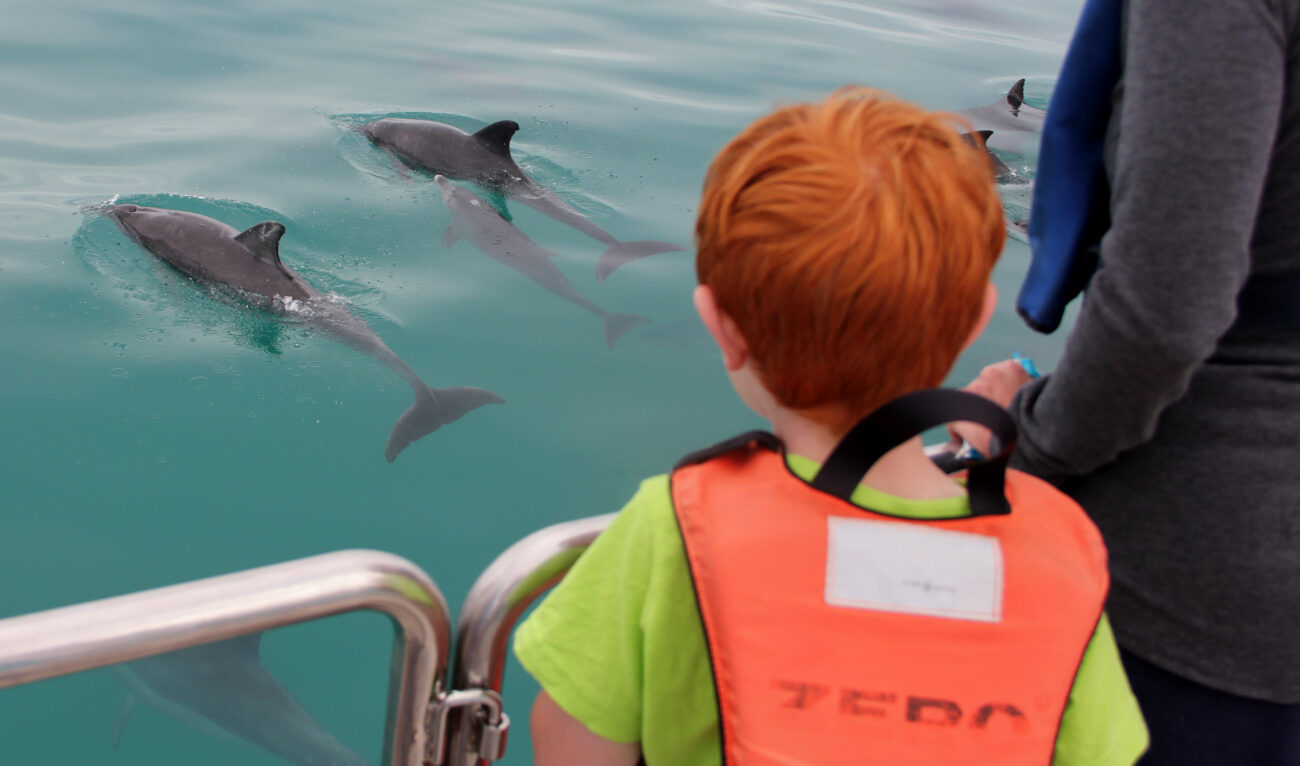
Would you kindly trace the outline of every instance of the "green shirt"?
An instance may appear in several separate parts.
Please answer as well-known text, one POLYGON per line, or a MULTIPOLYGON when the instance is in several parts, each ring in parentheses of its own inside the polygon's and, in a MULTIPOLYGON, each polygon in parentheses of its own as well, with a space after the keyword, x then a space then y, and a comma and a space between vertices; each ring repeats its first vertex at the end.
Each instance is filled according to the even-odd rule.
MULTIPOLYGON (((598 735, 617 742, 640 742, 648 766, 716 766, 721 760, 715 692, 704 633, 665 474, 644 481, 639 490, 562 581, 516 632, 515 652, 521 662, 559 706, 598 735)), ((1055 766, 1131 765, 1147 746, 1147 731, 1123 672, 1109 624, 1103 616, 1091 640, 1074 683, 1058 737, 1055 766)), ((852 499, 857 504, 902 517, 922 518, 970 513, 965 496, 923 501, 894 497, 860 485, 852 499)), ((816 473, 817 464, 793 454, 787 459, 792 470, 806 480, 816 473)))

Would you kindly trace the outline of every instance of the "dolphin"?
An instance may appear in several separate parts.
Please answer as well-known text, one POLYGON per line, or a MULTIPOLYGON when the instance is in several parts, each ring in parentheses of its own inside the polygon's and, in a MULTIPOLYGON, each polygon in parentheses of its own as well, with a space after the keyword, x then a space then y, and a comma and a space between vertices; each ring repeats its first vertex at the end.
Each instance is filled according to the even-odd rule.
MULTIPOLYGON (((259 648, 261 632, 130 662, 119 667, 132 688, 165 712, 193 722, 201 728, 242 740, 300 766, 369 766, 368 761, 346 747, 329 734, 261 662, 259 648)), ((114 724, 113 741, 115 746, 136 700, 130 696, 114 724)))
POLYGON ((390 463, 412 442, 484 404, 505 402, 499 395, 485 389, 466 387, 430 388, 361 320, 339 303, 327 298, 281 262, 277 247, 286 227, 275 221, 261 222, 242 232, 214 219, 195 213, 125 204, 110 204, 99 209, 133 241, 175 269, 200 283, 221 289, 239 300, 273 311, 303 316, 312 327, 388 366, 414 389, 415 402, 396 422, 387 441, 385 456, 390 463))
POLYGON ((962 138, 973 147, 982 148, 989 159, 996 183, 1002 183, 1014 180, 1017 176, 1001 159, 988 148, 989 141, 994 133, 990 130, 980 130, 973 133, 962 133, 962 138))
POLYGON ((659 253, 684 250, 680 245, 658 241, 620 241, 558 197, 554 192, 531 179, 513 160, 510 149, 511 138, 519 129, 518 123, 508 120, 493 123, 472 134, 447 124, 429 120, 398 118, 385 118, 363 125, 361 130, 372 142, 388 151, 408 166, 453 179, 472 182, 506 195, 605 244, 607 248, 597 260, 596 279, 601 283, 617 268, 633 260, 659 253))
POLYGON ((475 193, 451 182, 446 176, 436 175, 435 181, 454 220, 443 235, 443 246, 450 247, 463 236, 491 258, 522 273, 544 288, 601 318, 607 345, 612 349, 620 336, 631 328, 650 321, 645 318, 629 314, 611 314, 581 294, 551 261, 557 254, 536 244, 475 193))
POLYGON ((1024 99, 1024 78, 1015 83, 1002 98, 990 105, 961 110, 956 112, 967 119, 974 131, 991 130, 992 134, 987 147, 1024 156, 1036 151, 1046 114, 1044 110, 1028 105, 1024 99))

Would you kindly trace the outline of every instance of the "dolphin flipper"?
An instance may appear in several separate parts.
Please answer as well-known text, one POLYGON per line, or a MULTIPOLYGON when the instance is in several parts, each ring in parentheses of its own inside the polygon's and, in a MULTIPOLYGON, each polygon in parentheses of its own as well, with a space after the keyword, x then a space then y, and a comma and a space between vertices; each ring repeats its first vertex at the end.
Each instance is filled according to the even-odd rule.
POLYGON ((444 233, 442 240, 442 245, 447 248, 452 247, 461 237, 460 233, 454 224, 448 226, 444 233))
POLYGON ((628 242, 617 242, 606 250, 598 259, 596 271, 596 278, 598 282, 603 282, 614 270, 631 261, 660 253, 682 251, 682 247, 673 243, 658 241, 630 241, 628 242))
POLYGON ((650 320, 636 315, 614 313, 616 314, 607 314, 603 317, 605 338, 610 349, 612 349, 619 338, 630 329, 649 322, 650 320))
POLYGON ((484 389, 471 387, 427 388, 417 391, 414 404, 397 420, 390 434, 386 447, 385 455, 388 462, 393 462, 400 452, 416 440, 436 430, 442 425, 453 422, 471 410, 487 404, 504 403, 504 399, 495 393, 484 389))

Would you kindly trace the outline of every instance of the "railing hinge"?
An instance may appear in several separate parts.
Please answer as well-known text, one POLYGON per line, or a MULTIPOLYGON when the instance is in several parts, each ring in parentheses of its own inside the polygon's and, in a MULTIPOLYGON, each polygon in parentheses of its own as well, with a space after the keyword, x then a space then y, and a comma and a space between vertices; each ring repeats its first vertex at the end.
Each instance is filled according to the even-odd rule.
POLYGON ((478 757, 491 762, 498 760, 504 756, 510 720, 503 710, 503 705, 499 694, 490 690, 455 690, 439 694, 430 703, 426 716, 426 731, 429 737, 425 760, 433 766, 440 766, 446 762, 446 753, 450 731, 450 715, 453 710, 467 708, 461 720, 472 720, 475 728, 471 741, 477 741, 478 757))

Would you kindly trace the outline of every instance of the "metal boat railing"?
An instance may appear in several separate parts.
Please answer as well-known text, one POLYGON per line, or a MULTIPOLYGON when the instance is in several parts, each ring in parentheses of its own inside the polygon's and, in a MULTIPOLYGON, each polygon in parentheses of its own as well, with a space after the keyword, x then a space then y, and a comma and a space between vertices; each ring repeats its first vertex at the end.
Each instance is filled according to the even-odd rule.
MULTIPOLYGON (((562 577, 616 515, 608 514, 552 525, 528 535, 500 554, 473 584, 460 611, 450 683, 446 685, 450 619, 446 602, 431 579, 406 559, 374 551, 345 551, 0 621, 0 689, 355 610, 374 609, 392 616, 403 638, 395 647, 384 757, 384 766, 476 766, 502 758, 510 722, 500 699, 510 635, 523 612, 562 577)), ((964 467, 965 461, 953 455, 945 444, 925 449, 935 462, 949 472, 964 467)))
POLYGON ((445 599, 428 575, 406 559, 375 551, 344 551, 107 599, 0 620, 0 689, 122 663, 355 610, 378 610, 393 618, 402 638, 394 647, 393 671, 383 763, 387 766, 463 766, 496 760, 503 756, 509 723, 500 699, 509 635, 524 610, 559 580, 615 515, 606 515, 553 525, 533 533, 505 550, 478 578, 466 598, 459 621, 454 683, 446 688, 451 622, 445 599))
MULTIPOLYGON (((535 532, 515 543, 497 557, 473 584, 461 608, 452 675, 452 687, 458 690, 476 689, 494 695, 500 695, 506 662, 509 636, 519 618, 531 603, 560 580, 581 554, 610 523, 616 514, 607 514, 548 526, 535 532)), ((484 761, 483 755, 493 744, 480 741, 485 731, 491 736, 493 721, 489 720, 477 725, 462 720, 451 740, 449 754, 453 764, 475 765, 484 761)))
POLYGON ((449 651, 450 615, 445 599, 425 573, 403 558, 386 553, 359 550, 337 552, 226 575, 0 620, 0 689, 260 632, 265 630, 357 610, 375 610, 391 617, 402 639, 395 643, 383 762, 392 766, 421 766, 428 750, 424 717, 430 698, 441 687, 449 651))

